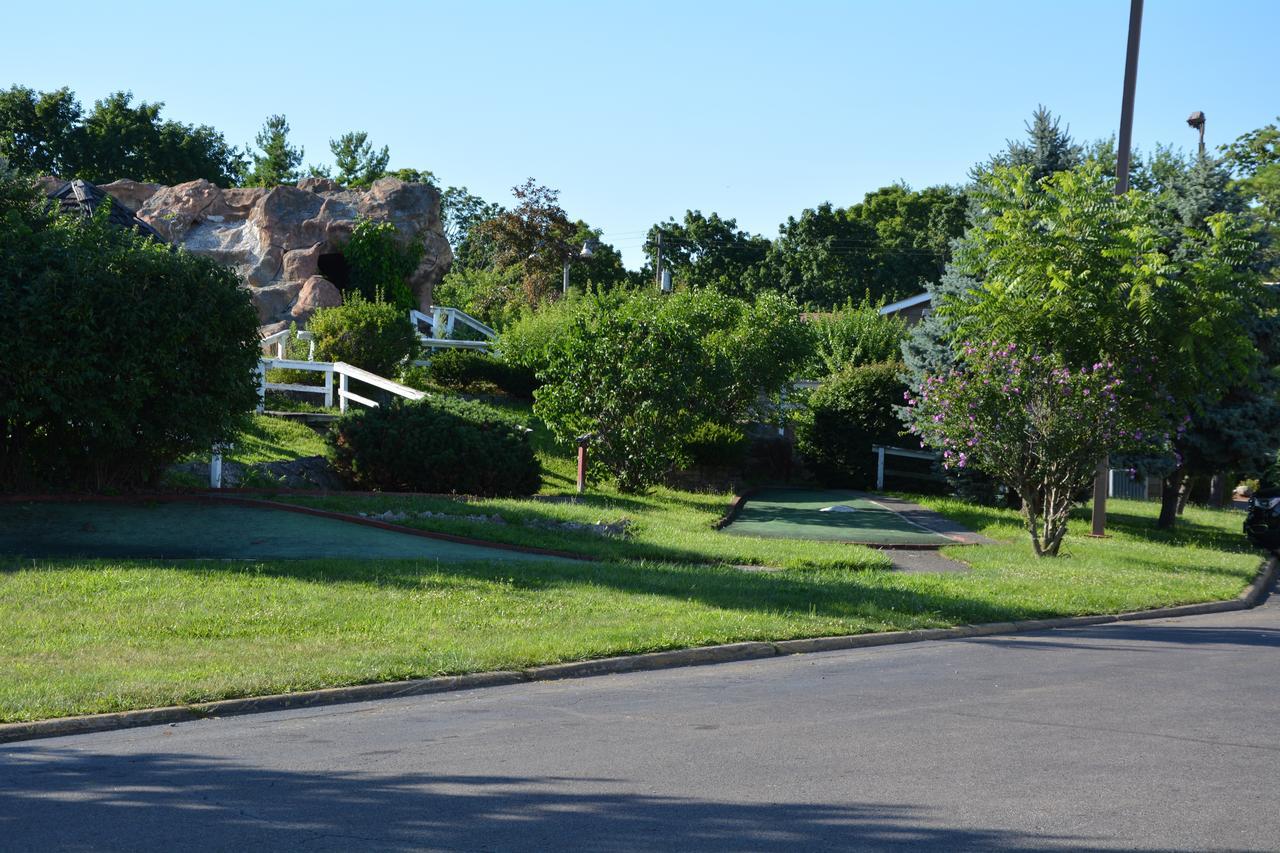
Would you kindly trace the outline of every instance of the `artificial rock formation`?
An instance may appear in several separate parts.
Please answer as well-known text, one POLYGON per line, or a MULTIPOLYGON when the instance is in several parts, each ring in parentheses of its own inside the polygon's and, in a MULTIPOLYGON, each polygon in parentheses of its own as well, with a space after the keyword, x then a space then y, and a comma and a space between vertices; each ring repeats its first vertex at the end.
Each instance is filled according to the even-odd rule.
POLYGON ((322 277, 328 267, 331 276, 340 277, 346 264, 339 256, 358 218, 392 222, 405 246, 416 242, 423 246, 422 260, 409 283, 424 311, 431 305, 432 287, 440 281, 453 259, 441 226, 439 192, 431 186, 384 178, 366 190, 344 189, 329 179, 304 179, 298 186, 222 189, 202 179, 170 187, 121 179, 101 187, 171 242, 235 268, 250 289, 262 325, 277 327, 291 321, 303 323, 316 308, 339 303, 338 283, 322 277))

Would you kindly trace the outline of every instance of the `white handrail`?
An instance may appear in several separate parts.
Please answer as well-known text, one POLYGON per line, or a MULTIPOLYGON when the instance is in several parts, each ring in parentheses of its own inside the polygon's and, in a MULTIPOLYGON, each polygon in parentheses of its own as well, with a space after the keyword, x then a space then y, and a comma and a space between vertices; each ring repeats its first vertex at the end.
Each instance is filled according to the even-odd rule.
POLYGON ((351 392, 348 387, 348 379, 354 379, 405 398, 412 400, 419 400, 427 397, 425 393, 343 362, 336 362, 332 365, 334 373, 338 374, 339 386, 338 394, 340 411, 345 412, 347 408, 347 401, 351 400, 373 407, 379 407, 377 402, 351 392))
POLYGON ((258 369, 259 379, 259 402, 258 411, 262 412, 265 407, 265 391, 270 390, 279 390, 323 394, 325 407, 330 408, 333 404, 332 378, 335 371, 335 363, 309 361, 281 358, 265 358, 260 360, 258 369), (266 381, 266 371, 272 369, 285 369, 318 372, 324 374, 323 385, 306 385, 290 383, 270 383, 266 381))

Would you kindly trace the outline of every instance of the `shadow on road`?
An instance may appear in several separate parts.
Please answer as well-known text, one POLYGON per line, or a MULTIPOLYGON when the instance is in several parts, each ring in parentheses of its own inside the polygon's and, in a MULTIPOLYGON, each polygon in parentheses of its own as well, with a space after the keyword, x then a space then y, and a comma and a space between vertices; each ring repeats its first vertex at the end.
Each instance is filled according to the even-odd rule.
POLYGON ((43 747, 22 747, 0 752, 0 835, 9 849, 278 849, 317 848, 410 850, 579 849, 626 851, 653 849, 787 851, 816 849, 899 850, 1088 850, 1090 839, 939 826, 925 808, 899 804, 790 804, 763 802, 727 802, 636 793, 622 780, 481 775, 315 773, 278 771, 172 753, 122 757, 43 747))
POLYGON ((1087 651, 1167 652, 1169 645, 1177 645, 1194 652, 1196 647, 1225 646, 1249 646, 1280 649, 1280 629, 1261 627, 1194 627, 1171 625, 1109 623, 1101 626, 1065 629, 1049 632, 1039 632, 1019 637, 983 637, 964 640, 1002 648, 1033 649, 1066 649, 1087 651), (1091 642, 1100 639, 1109 642, 1091 642))

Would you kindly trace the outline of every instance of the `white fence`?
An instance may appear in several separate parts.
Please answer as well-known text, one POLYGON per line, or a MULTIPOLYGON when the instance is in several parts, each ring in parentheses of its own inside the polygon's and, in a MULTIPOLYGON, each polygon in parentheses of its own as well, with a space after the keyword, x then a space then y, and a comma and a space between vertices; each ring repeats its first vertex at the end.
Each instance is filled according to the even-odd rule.
POLYGON ((321 362, 276 358, 260 359, 258 371, 259 400, 258 411, 263 411, 265 404, 265 393, 269 390, 290 391, 323 395, 325 407, 333 407, 335 376, 338 385, 336 394, 340 411, 346 412, 349 400, 372 407, 379 406, 377 402, 350 390, 348 382, 352 379, 410 400, 418 400, 427 397, 425 393, 343 362, 321 362), (273 369, 285 369, 317 372, 323 375, 323 384, 319 385, 267 382, 266 372, 273 369))
MULTIPOLYGON (((458 309, 441 306, 433 306, 430 314, 415 310, 409 311, 409 318, 423 346, 432 352, 438 349, 466 349, 489 353, 496 334, 495 330, 458 309), (483 340, 455 340, 451 336, 459 324, 469 328, 483 336, 483 340), (424 326, 430 329, 430 335, 423 332, 424 326)), ((418 364, 426 363, 419 360, 418 364)))

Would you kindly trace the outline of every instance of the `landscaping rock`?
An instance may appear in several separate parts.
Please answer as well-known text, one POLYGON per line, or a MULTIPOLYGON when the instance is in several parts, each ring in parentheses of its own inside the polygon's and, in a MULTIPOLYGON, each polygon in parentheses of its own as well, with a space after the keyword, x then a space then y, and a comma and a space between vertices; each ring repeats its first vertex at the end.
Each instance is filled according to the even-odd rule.
POLYGON ((139 182, 128 178, 101 185, 100 188, 135 213, 144 205, 147 200, 163 187, 163 184, 139 182))
POLYGON ((257 309, 260 323, 265 324, 273 321, 280 315, 288 312, 302 289, 303 285, 299 283, 282 283, 253 289, 254 303, 257 309))
POLYGON ((317 309, 327 307, 335 307, 342 304, 342 297, 337 287, 322 276, 314 275, 305 281, 290 310, 290 316, 300 324, 304 324, 317 309))
MULTIPOLYGON (((234 268, 249 284, 263 324, 295 318, 293 301, 282 305, 279 291, 266 290, 282 284, 295 284, 294 297, 301 296, 302 285, 318 274, 321 255, 340 253, 359 218, 393 223, 402 244, 423 246, 422 260, 408 282, 422 308, 430 307, 432 290, 452 263, 452 253, 440 221, 440 192, 430 185, 408 183, 386 177, 365 190, 342 188, 329 179, 306 179, 297 186, 223 189, 201 179, 165 188, 129 181, 111 183, 129 202, 138 203, 137 216, 160 231, 166 239, 234 268)), ((305 314, 314 308, 302 305, 298 313, 305 314)))
MULTIPOLYGON (((313 456, 295 460, 279 461, 249 465, 224 460, 222 472, 222 484, 224 488, 277 487, 281 488, 337 490, 343 488, 342 482, 332 470, 324 456, 313 456)), ((208 483, 209 461, 196 461, 174 465, 170 472, 195 476, 203 485, 208 483)))

